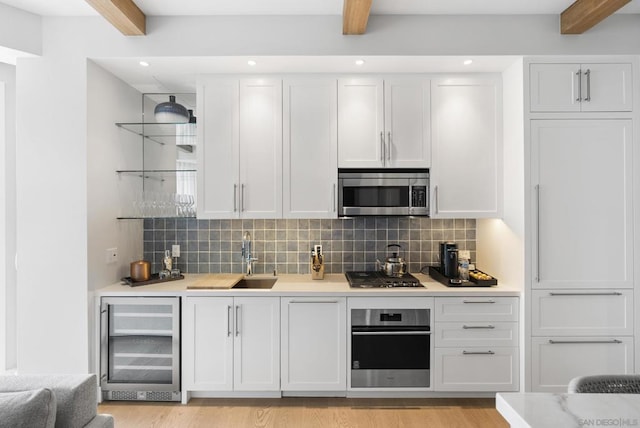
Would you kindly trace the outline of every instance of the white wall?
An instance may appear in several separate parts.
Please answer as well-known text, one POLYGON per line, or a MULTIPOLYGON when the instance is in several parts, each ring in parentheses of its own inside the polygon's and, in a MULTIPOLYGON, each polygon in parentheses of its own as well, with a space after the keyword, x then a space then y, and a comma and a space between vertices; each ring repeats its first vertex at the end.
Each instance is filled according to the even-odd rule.
MULTIPOLYGON (((432 16, 371 16, 366 36, 342 36, 340 16, 302 17, 148 17, 148 35, 143 37, 124 37, 101 17, 77 18, 48 17, 43 19, 43 58, 17 61, 18 120, 17 185, 19 271, 18 280, 18 368, 23 371, 58 372, 87 372, 89 358, 87 308, 90 290, 98 281, 90 283, 89 262, 106 242, 92 243, 94 227, 103 227, 102 221, 92 224, 93 197, 87 193, 96 188, 88 171, 100 167, 98 158, 92 156, 88 136, 95 131, 87 128, 87 58, 220 55, 382 55, 583 54, 640 53, 640 17, 635 15, 615 15, 582 36, 559 36, 557 16, 480 16, 468 17, 432 16)), ((18 28, 17 36, 31 37, 29 33, 18 28)), ((97 275, 103 280, 106 270, 97 275)))
POLYGON ((15 269, 14 257, 16 252, 16 171, 15 163, 16 157, 15 114, 15 67, 0 63, 0 84, 2 93, 0 97, 0 261, 0 372, 15 368, 16 364, 16 293, 17 273, 15 269))
MULTIPOLYGON (((116 220, 121 214, 122 193, 129 194, 142 191, 142 181, 139 177, 121 176, 116 175, 115 170, 141 169, 142 147, 141 137, 115 126, 115 122, 139 122, 141 114, 140 108, 142 95, 137 91, 91 61, 87 62, 87 164, 91 166, 87 171, 87 214, 88 264, 89 344, 95 343, 94 305, 95 301, 92 291, 113 283, 119 278, 129 275, 129 262, 142 258, 143 252, 142 222, 138 220, 116 220), (118 262, 106 264, 106 249, 118 248, 118 262)), ((89 369, 94 372, 97 368, 92 365, 96 356, 91 346, 89 369)))
POLYGON ((504 149, 503 162, 504 210, 502 219, 482 219, 477 221, 477 248, 479 268, 486 270, 497 277, 501 283, 508 284, 524 290, 524 146, 523 71, 522 60, 518 60, 503 73, 503 129, 504 149))
POLYGON ((0 3, 0 62, 8 62, 13 63, 14 56, 35 55, 40 55, 42 52, 42 42, 41 17, 37 15, 0 3))

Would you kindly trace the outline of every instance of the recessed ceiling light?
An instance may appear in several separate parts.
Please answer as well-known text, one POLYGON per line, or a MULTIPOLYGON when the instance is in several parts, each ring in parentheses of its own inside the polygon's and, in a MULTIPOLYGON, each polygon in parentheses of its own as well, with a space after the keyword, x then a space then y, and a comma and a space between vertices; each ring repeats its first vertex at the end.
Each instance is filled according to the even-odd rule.
POLYGON ((248 60, 247 63, 250 66, 254 66, 258 63, 254 60, 248 60))
POLYGON ((463 63, 464 65, 468 65, 472 64, 473 60, 469 59, 465 60, 463 63))
POLYGON ((140 66, 147 67, 149 66, 149 63, 145 61, 140 61, 139 64, 140 66))
POLYGON ((355 61, 355 64, 358 66, 362 66, 365 62, 364 60, 360 59, 359 59, 355 61))

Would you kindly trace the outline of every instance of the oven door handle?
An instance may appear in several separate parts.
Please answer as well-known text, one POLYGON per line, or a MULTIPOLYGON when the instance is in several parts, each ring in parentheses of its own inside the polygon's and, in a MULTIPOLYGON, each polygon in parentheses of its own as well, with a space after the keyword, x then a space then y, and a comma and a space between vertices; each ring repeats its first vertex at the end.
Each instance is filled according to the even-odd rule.
POLYGON ((363 335, 361 336, 382 335, 431 335, 431 331, 377 331, 373 332, 367 331, 352 331, 352 336, 358 336, 363 335))

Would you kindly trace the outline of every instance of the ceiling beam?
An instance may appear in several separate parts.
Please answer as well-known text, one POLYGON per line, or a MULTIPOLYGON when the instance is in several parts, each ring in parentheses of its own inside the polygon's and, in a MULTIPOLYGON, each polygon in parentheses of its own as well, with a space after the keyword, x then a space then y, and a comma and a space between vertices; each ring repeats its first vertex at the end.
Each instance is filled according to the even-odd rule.
POLYGON ((581 34, 589 29, 593 27, 631 1, 629 0, 576 0, 574 3, 561 13, 561 34, 581 34))
POLYGON ((372 0, 344 0, 343 11, 343 35, 360 35, 365 33, 371 7, 372 0))
POLYGON ((132 0, 86 0, 86 2, 99 12, 107 20, 123 34, 129 36, 146 35, 146 17, 143 13, 132 0))

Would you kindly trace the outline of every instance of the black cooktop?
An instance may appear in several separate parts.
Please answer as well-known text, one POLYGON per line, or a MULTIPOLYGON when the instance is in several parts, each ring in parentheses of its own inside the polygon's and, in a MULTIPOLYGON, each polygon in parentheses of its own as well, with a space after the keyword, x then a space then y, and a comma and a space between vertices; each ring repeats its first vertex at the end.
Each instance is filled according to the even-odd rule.
POLYGON ((410 274, 405 274, 401 277, 389 277, 378 271, 351 271, 344 273, 347 279, 351 288, 385 288, 408 287, 424 287, 417 278, 410 274))

